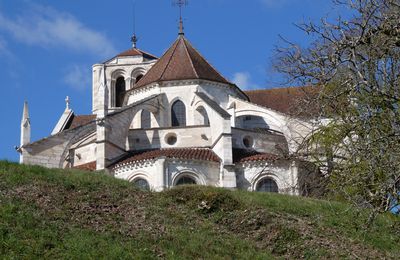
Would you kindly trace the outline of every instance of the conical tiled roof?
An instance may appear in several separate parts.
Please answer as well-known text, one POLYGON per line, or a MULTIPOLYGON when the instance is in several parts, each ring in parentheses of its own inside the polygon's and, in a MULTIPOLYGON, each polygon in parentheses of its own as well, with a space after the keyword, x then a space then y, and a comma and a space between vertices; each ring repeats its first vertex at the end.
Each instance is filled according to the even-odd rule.
POLYGON ((233 84, 227 80, 208 63, 197 50, 195 50, 186 38, 181 34, 171 47, 167 51, 136 85, 135 88, 139 88, 152 83, 157 82, 170 81, 177 80, 198 79, 208 80, 218 82, 229 84, 233 84))

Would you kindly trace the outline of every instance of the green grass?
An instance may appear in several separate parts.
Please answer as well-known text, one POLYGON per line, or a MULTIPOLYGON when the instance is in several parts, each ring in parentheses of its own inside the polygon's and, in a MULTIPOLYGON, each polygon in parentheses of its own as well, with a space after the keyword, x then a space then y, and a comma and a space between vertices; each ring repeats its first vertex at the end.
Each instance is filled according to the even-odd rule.
POLYGON ((156 258, 179 259, 246 259, 303 258, 310 259, 333 258, 379 258, 396 259, 400 250, 400 219, 389 214, 381 216, 369 229, 362 228, 369 212, 361 212, 341 203, 301 198, 276 194, 253 193, 205 187, 189 186, 173 189, 160 193, 145 192, 135 189, 130 183, 113 178, 101 173, 93 173, 70 170, 56 170, 33 166, 27 166, 6 162, 0 162, 0 257, 6 259, 57 259, 61 258, 78 259, 151 259, 156 258))

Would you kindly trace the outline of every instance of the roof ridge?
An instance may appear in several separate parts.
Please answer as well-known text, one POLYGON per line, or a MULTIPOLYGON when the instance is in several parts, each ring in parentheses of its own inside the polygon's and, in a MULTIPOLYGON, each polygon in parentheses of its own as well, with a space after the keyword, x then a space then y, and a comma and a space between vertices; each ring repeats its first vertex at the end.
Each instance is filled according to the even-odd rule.
POLYGON ((133 48, 135 49, 142 53, 143 54, 145 54, 153 57, 158 59, 158 57, 150 53, 137 48, 133 48))
POLYGON ((199 75, 193 63, 193 61, 192 57, 189 52, 186 43, 189 43, 190 44, 186 39, 185 37, 182 37, 184 42, 184 47, 187 54, 189 58, 189 60, 194 72, 195 72, 196 77, 199 78, 199 75))
MULTIPOLYGON (((164 67, 159 79, 158 79, 159 81, 162 80, 163 77, 172 60, 172 58, 174 55, 176 51, 179 44, 179 40, 181 39, 178 39, 175 43, 174 49, 173 50, 171 54, 165 67, 164 67)), ((167 52, 165 54, 169 51, 167 49, 167 52)))
POLYGON ((202 55, 200 51, 198 51, 185 37, 185 39, 192 49, 207 63, 217 74, 229 84, 234 84, 232 83, 219 72, 208 60, 202 55))

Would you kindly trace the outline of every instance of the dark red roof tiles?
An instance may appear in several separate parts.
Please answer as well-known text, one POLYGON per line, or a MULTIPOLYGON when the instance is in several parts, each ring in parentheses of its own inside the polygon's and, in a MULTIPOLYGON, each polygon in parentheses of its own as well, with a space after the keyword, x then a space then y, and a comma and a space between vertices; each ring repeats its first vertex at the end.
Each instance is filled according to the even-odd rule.
POLYGON ((208 80, 218 82, 229 84, 233 84, 227 80, 208 63, 201 55, 198 51, 194 49, 187 39, 181 35, 167 51, 136 85, 135 88, 139 88, 152 83, 157 82, 170 81, 177 80, 198 79, 208 80))
POLYGON ((94 162, 91 162, 77 166, 72 167, 75 169, 89 171, 95 171, 96 169, 96 161, 92 161, 94 162))
POLYGON ((130 49, 125 51, 117 55, 117 57, 135 56, 143 56, 144 58, 151 59, 157 59, 157 57, 149 53, 148 53, 136 48, 132 48, 130 49))
POLYGON ((274 161, 279 159, 280 157, 277 155, 266 153, 261 153, 254 151, 250 151, 242 149, 233 149, 233 162, 236 163, 250 162, 261 161, 274 161))
POLYGON ((163 149, 139 152, 124 160, 115 165, 114 168, 120 165, 138 161, 149 160, 158 158, 163 157, 179 159, 188 159, 208 161, 216 162, 220 162, 220 158, 210 149, 204 148, 171 148, 169 149, 163 149))
POLYGON ((278 111, 285 114, 300 116, 307 114, 316 114, 318 111, 317 102, 311 102, 317 98, 319 91, 318 87, 289 87, 287 88, 280 88, 268 89, 256 90, 244 91, 249 98, 251 103, 252 103, 278 111))
POLYGON ((96 119, 96 115, 75 115, 77 116, 73 116, 72 121, 67 129, 73 129, 78 127, 81 126, 85 125, 96 119))

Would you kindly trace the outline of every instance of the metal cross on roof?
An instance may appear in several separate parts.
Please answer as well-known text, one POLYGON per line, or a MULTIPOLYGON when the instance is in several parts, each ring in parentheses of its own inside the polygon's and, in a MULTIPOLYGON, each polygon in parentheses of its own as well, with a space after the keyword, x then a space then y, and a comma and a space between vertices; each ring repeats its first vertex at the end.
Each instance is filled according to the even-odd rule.
POLYGON ((183 7, 187 6, 188 4, 188 0, 173 0, 173 5, 179 7, 180 14, 179 25, 179 35, 183 35, 184 33, 183 21, 182 16, 182 11, 183 7))

